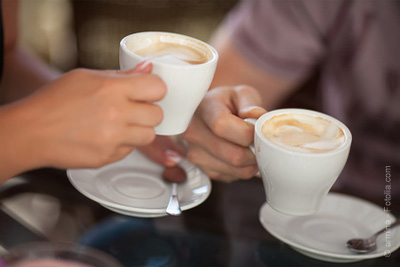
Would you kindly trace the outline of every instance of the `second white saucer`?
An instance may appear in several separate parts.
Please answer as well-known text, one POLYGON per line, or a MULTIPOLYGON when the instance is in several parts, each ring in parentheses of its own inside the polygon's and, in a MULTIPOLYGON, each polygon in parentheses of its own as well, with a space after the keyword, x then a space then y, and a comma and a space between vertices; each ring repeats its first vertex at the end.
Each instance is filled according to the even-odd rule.
POLYGON ((394 216, 380 207, 367 201, 354 197, 342 194, 330 193, 325 199, 320 208, 315 214, 304 216, 292 216, 283 214, 278 212, 273 209, 266 203, 260 208, 260 220, 265 229, 272 235, 289 245, 294 249, 307 256, 324 261, 335 262, 350 262, 379 257, 387 255, 400 247, 400 233, 399 228, 388 229, 387 233, 380 235, 377 241, 377 250, 367 254, 357 254, 349 250, 346 245, 347 239, 359 237, 369 237, 374 233, 388 225, 395 220, 394 216))

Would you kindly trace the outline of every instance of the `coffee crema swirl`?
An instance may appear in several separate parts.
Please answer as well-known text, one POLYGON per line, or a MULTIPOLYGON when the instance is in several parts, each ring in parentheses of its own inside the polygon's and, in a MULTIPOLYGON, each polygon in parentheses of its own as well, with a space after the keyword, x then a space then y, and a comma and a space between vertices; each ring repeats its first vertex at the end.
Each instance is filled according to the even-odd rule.
POLYGON ((143 44, 138 47, 140 48, 132 49, 132 52, 144 58, 149 59, 155 61, 178 65, 190 65, 203 64, 210 60, 210 56, 199 48, 193 46, 189 43, 181 42, 173 42, 159 38, 155 38, 149 39, 150 38, 142 40, 143 44))
POLYGON ((343 130, 334 123, 325 119, 304 114, 281 114, 273 117, 265 122, 262 127, 262 133, 267 139, 280 146, 289 150, 311 153, 321 153, 335 150, 344 144, 345 138, 343 130))

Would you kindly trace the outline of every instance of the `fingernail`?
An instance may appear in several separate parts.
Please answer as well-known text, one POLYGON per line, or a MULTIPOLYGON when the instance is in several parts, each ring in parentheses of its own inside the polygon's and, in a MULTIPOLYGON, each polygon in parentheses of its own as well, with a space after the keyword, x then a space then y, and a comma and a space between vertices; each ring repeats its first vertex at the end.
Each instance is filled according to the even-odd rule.
POLYGON ((136 66, 134 69, 134 71, 138 72, 142 72, 144 73, 152 71, 150 70, 152 69, 148 69, 149 64, 151 64, 151 60, 149 59, 143 61, 137 65, 136 66))
POLYGON ((182 159, 182 156, 178 153, 176 151, 170 150, 169 149, 165 151, 165 154, 167 158, 166 166, 174 166, 178 164, 182 159))

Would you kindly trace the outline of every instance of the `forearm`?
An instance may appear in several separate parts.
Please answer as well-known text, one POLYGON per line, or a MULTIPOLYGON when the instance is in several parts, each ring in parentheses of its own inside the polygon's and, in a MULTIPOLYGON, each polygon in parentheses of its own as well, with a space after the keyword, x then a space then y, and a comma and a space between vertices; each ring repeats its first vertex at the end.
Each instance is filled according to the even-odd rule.
POLYGON ((269 110, 277 107, 287 97, 296 90, 299 83, 299 81, 290 80, 273 74, 261 69, 246 58, 234 47, 229 28, 223 27, 215 34, 211 44, 216 48, 219 53, 219 61, 213 82, 211 88, 222 86, 248 85, 257 89, 262 97, 263 107, 269 110))
POLYGON ((33 140, 32 136, 36 134, 34 129, 32 127, 35 123, 32 112, 24 108, 25 105, 24 100, 0 107, 0 171, 0 185, 7 180, 7 179, 25 171, 35 168, 41 167, 40 158, 39 159, 40 154, 37 148, 40 147, 39 140, 33 140))

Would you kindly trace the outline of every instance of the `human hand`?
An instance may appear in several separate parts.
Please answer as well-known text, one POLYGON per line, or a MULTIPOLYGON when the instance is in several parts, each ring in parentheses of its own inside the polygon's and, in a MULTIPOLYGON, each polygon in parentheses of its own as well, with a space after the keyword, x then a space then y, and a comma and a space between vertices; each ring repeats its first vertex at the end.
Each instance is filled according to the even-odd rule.
POLYGON ((229 182, 238 179, 245 179, 253 177, 258 170, 256 163, 255 157, 248 147, 253 143, 254 135, 254 126, 244 121, 243 118, 257 118, 267 111, 260 107, 261 103, 261 97, 256 89, 248 86, 237 86, 235 87, 220 87, 213 89, 206 94, 195 114, 190 125, 183 136, 188 143, 188 147, 187 158, 193 163, 201 167, 208 176, 214 179, 229 182))
POLYGON ((148 145, 144 146, 138 146, 137 148, 145 155, 150 159, 157 163, 158 163, 167 167, 172 167, 178 164, 182 157, 185 157, 186 151, 184 147, 178 144, 177 140, 177 136, 163 136, 157 135, 153 142, 148 145))
POLYGON ((186 150, 182 146, 178 144, 177 139, 178 136, 157 136, 153 142, 150 145, 137 147, 142 153, 155 162, 165 166, 163 173, 163 178, 171 182, 175 182, 182 181, 186 179, 186 174, 178 165, 178 164, 186 154, 186 150))
POLYGON ((88 167, 99 167, 125 157, 137 146, 151 143, 155 137, 154 127, 162 121, 162 111, 160 107, 152 102, 161 100, 167 91, 165 85, 158 76, 150 74, 152 68, 151 64, 146 66, 141 65, 132 70, 124 71, 102 71, 79 69, 69 72, 41 89, 36 93, 16 103, 6 106, 2 109, 5 126, 0 135, 6 139, 13 147, 3 151, 7 156, 19 161, 19 166, 8 166, 20 171, 40 167, 75 168, 88 167))

